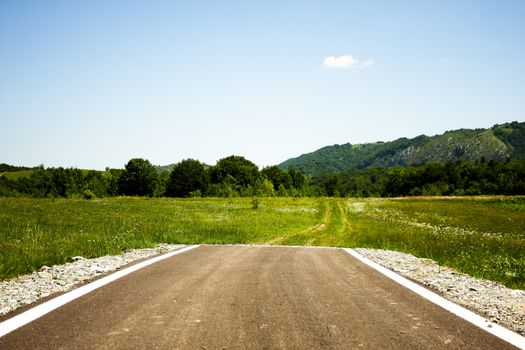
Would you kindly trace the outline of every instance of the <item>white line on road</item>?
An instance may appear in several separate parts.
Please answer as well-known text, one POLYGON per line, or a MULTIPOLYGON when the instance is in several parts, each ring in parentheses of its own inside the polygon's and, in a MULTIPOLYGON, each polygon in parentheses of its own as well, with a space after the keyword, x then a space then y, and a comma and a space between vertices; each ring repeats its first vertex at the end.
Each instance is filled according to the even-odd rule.
POLYGON ((74 300, 99 288, 127 275, 145 267, 160 261, 185 252, 200 246, 198 245, 193 245, 164 254, 144 261, 114 273, 64 294, 39 305, 1 323, 0 324, 0 337, 5 335, 33 321, 58 308, 74 300))
POLYGON ((448 311, 460 317, 474 325, 507 342, 521 349, 525 349, 525 337, 522 336, 488 320, 452 302, 447 300, 435 293, 409 280, 361 255, 354 250, 349 248, 341 248, 346 252, 384 275, 428 300, 434 303, 448 311))

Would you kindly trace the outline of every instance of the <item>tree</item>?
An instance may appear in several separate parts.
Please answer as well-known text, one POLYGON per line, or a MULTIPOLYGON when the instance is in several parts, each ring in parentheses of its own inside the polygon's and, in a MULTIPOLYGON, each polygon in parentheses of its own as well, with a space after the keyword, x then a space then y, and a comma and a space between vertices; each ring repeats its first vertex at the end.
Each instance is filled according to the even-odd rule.
POLYGON ((111 196, 115 196, 119 194, 120 192, 119 185, 120 187, 120 179, 125 170, 121 169, 109 169, 104 176, 104 180, 107 190, 107 195, 111 196))
POLYGON ((209 182, 208 175, 205 166, 197 160, 187 159, 176 164, 171 171, 169 180, 167 186, 167 195, 175 197, 189 197, 194 192, 199 191, 203 194, 205 192, 209 182))
POLYGON ((16 182, 7 178, 7 177, 0 175, 0 197, 4 197, 11 196, 16 194, 16 182))
POLYGON ((125 170, 122 174, 119 180, 119 190, 121 194, 131 196, 154 196, 158 181, 158 173, 154 166, 147 160, 140 158, 133 158, 125 165, 125 170))
POLYGON ((258 195, 261 196, 271 197, 275 195, 275 193, 274 186, 270 180, 266 179, 264 179, 259 187, 259 191, 258 195))
POLYGON ((275 166, 265 167, 261 172, 267 179, 271 181, 273 185, 275 190, 278 190, 281 186, 287 189, 292 188, 292 179, 290 176, 288 171, 281 169, 277 166, 273 165, 275 166))
POLYGON ((258 168, 255 164, 241 156, 234 156, 234 155, 219 160, 216 165, 212 168, 211 177, 213 183, 226 183, 242 187, 255 186, 259 177, 259 173, 258 168))
POLYGON ((325 190, 326 190, 326 194, 329 196, 339 197, 343 195, 341 181, 338 173, 333 173, 329 175, 324 184, 325 190))
POLYGON ((296 168, 292 166, 292 167, 289 168, 288 173, 291 179, 292 183, 292 185, 295 189, 300 190, 305 184, 306 180, 304 175, 296 168))

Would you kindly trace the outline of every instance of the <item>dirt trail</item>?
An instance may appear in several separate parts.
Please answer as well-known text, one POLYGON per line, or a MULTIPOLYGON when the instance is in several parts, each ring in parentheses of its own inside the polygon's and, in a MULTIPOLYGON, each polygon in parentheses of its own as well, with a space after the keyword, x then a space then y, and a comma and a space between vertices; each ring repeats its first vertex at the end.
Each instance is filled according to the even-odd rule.
POLYGON ((341 218, 344 224, 344 229, 342 229, 346 232, 351 233, 352 229, 352 226, 342 205, 338 200, 337 204, 341 218))

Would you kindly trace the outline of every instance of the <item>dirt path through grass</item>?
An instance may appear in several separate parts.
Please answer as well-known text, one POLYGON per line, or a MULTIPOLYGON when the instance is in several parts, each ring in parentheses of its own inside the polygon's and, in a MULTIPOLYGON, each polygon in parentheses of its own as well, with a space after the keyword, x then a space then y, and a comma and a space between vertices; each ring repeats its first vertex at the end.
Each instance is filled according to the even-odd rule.
POLYGON ((127 198, 87 200, 0 198, 0 280, 37 270, 42 266, 65 263, 75 256, 96 257, 108 254, 117 254, 127 249, 150 247, 160 243, 191 244, 259 244, 381 248, 400 251, 431 259, 477 277, 498 281, 510 287, 525 289, 525 197, 370 199, 315 198, 259 198, 259 208, 253 209, 251 198, 202 198, 180 199, 156 198, 127 198))
POLYGON ((339 201, 338 200, 337 204, 340 214, 344 224, 344 228, 343 233, 348 234, 346 235, 351 235, 353 230, 352 229, 352 225, 349 220, 345 208, 341 202, 339 201))

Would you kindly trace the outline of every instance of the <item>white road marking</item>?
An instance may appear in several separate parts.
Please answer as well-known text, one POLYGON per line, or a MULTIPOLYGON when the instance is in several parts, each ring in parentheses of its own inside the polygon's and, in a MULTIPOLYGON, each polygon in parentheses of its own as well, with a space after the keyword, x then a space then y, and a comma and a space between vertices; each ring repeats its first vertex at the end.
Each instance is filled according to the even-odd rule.
POLYGON ((354 250, 349 248, 341 248, 346 252, 384 275, 421 296, 476 326, 501 339, 521 349, 525 349, 525 337, 499 325, 491 322, 485 318, 452 302, 447 300, 435 293, 409 280, 361 255, 354 250))
POLYGON ((0 337, 1 337, 39 318, 52 311, 72 301, 120 278, 152 264, 198 247, 201 245, 192 245, 144 261, 114 273, 52 299, 7 320, 0 324, 0 337))

